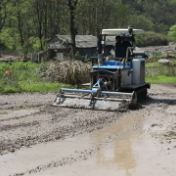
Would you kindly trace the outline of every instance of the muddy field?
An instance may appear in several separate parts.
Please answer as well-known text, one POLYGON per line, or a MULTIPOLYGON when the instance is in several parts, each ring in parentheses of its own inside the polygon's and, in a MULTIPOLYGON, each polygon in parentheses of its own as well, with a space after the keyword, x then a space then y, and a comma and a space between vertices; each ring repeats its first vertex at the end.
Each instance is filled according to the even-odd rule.
POLYGON ((133 111, 128 110, 125 112, 111 112, 69 109, 52 107, 53 100, 55 99, 56 93, 30 93, 16 94, 0 95, 0 175, 5 176, 19 176, 23 175, 38 176, 80 176, 104 176, 108 175, 115 176, 154 176, 158 175, 163 176, 175 176, 176 170, 176 85, 168 85, 154 84, 149 91, 149 96, 146 101, 141 101, 137 110, 133 111))

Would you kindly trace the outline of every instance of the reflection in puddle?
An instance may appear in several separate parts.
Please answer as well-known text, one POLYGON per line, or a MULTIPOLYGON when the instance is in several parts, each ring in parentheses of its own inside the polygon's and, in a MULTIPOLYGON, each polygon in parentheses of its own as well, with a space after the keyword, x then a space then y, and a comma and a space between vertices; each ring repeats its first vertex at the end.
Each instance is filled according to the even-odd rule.
POLYGON ((124 139, 119 141, 120 140, 115 141, 109 145, 100 150, 97 155, 97 163, 102 166, 110 169, 117 170, 124 170, 127 176, 131 176, 131 171, 135 169, 136 165, 136 162, 133 156, 132 147, 132 142, 128 139, 124 139))
POLYGON ((97 154, 96 161, 97 159, 97 165, 107 169, 110 170, 117 170, 122 172, 127 176, 131 176, 134 171, 135 171, 136 165, 136 161, 134 156, 133 145, 133 140, 139 136, 142 131, 141 127, 143 121, 142 114, 138 113, 133 113, 133 116, 127 117, 122 117, 117 123, 113 125, 93 133, 92 137, 97 143, 102 142, 106 144, 101 147, 101 148, 97 154))

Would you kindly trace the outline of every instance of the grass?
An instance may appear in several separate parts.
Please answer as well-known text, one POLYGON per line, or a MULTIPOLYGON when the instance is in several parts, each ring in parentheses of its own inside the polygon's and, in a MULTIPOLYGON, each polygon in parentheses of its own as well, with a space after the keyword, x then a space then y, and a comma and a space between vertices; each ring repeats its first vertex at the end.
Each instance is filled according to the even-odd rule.
POLYGON ((168 76, 162 75, 160 76, 158 76, 146 77, 146 82, 155 83, 176 83, 176 77, 172 76, 168 76))
POLYGON ((176 83, 176 70, 175 66, 176 64, 175 60, 171 60, 169 65, 164 65, 160 63, 156 62, 148 63, 146 65, 146 82, 155 83, 176 83))
POLYGON ((58 91, 62 87, 69 88, 73 88, 74 86, 67 84, 63 84, 58 82, 44 81, 41 78, 41 73, 49 68, 50 64, 51 63, 46 63, 38 64, 30 62, 22 63, 24 62, 14 62, 12 63, 0 63, 0 93, 6 93, 25 92, 41 92, 58 91), (11 74, 9 75, 5 74, 6 70, 11 70, 11 74))
POLYGON ((153 63, 148 63, 146 64, 146 68, 157 68, 164 67, 164 65, 160 63, 156 62, 151 62, 153 63))
POLYGON ((36 83, 26 84, 28 85, 21 83, 20 84, 23 92, 46 92, 55 91, 59 91, 60 88, 72 88, 75 87, 67 84, 58 83, 56 81, 55 83, 49 82, 44 82, 36 83))
POLYGON ((157 59, 166 58, 168 56, 166 54, 156 53, 158 52, 154 53, 148 58, 151 59, 157 59))
MULTIPOLYGON (((22 63, 24 62, 14 62, 12 63, 0 63, 0 94, 6 93, 35 92, 42 92, 59 91, 60 88, 78 88, 81 83, 89 82, 90 77, 89 73, 90 71, 90 66, 82 63, 76 62, 68 63, 62 62, 64 63, 51 63, 47 62, 47 63, 38 64, 30 62, 22 63), (6 74, 6 70, 11 70, 11 74, 6 74)), ((147 63, 146 66, 146 82, 155 83, 176 83, 176 60, 172 60, 169 65, 164 65, 157 62, 147 63)))

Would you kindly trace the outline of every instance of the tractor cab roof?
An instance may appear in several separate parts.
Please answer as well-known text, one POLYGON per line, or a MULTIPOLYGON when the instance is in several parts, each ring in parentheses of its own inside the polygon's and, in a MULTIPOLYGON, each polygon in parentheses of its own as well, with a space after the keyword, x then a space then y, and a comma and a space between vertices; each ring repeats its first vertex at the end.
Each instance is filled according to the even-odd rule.
POLYGON ((103 29, 102 31, 102 35, 109 35, 113 36, 118 35, 123 35, 121 36, 125 35, 131 35, 132 34, 133 35, 142 34, 146 32, 142 29, 133 29, 132 33, 131 34, 129 33, 129 29, 103 29))

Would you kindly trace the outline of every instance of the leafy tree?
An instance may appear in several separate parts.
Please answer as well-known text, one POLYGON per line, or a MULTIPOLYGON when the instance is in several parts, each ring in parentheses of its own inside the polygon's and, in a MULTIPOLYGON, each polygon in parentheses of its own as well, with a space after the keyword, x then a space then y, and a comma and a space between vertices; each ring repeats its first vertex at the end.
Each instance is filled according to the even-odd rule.
POLYGON ((3 28, 1 34, 1 41, 5 46, 7 48, 10 50, 14 51, 15 50, 20 46, 20 37, 18 32, 16 28, 3 28))
POLYGON ((168 36, 170 40, 175 41, 176 41, 176 24, 171 27, 170 28, 169 33, 168 31, 168 36))
POLYGON ((8 0, 1 0, 0 3, 0 34, 1 32, 1 31, 4 26, 7 14, 7 8, 8 0))
POLYGON ((141 28, 147 31, 153 31, 158 33, 167 34, 167 32, 171 40, 173 31, 168 29, 175 24, 176 8, 176 0, 120 0, 56 0, 0 0, 0 31, 1 47, 2 45, 11 50, 15 50, 21 47, 24 51, 24 48, 29 47, 26 51, 31 52, 45 49, 45 41, 57 34, 70 34, 73 45, 73 53, 75 53, 75 36, 78 34, 98 35, 102 28, 125 28, 129 25, 133 25, 134 28, 141 28), (28 42, 32 40, 32 43, 28 42))
POLYGON ((152 31, 154 26, 153 22, 149 19, 147 18, 143 15, 139 15, 133 14, 135 15, 131 15, 129 18, 129 24, 130 24, 136 28, 141 28, 145 30, 146 31, 152 31))
POLYGON ((35 30, 36 33, 35 33, 38 38, 39 36, 40 42, 40 49, 43 50, 43 46, 42 39, 45 35, 46 37, 46 31, 45 26, 46 28, 46 22, 47 4, 48 4, 47 0, 33 0, 31 4, 32 5, 33 17, 33 22, 35 30))

